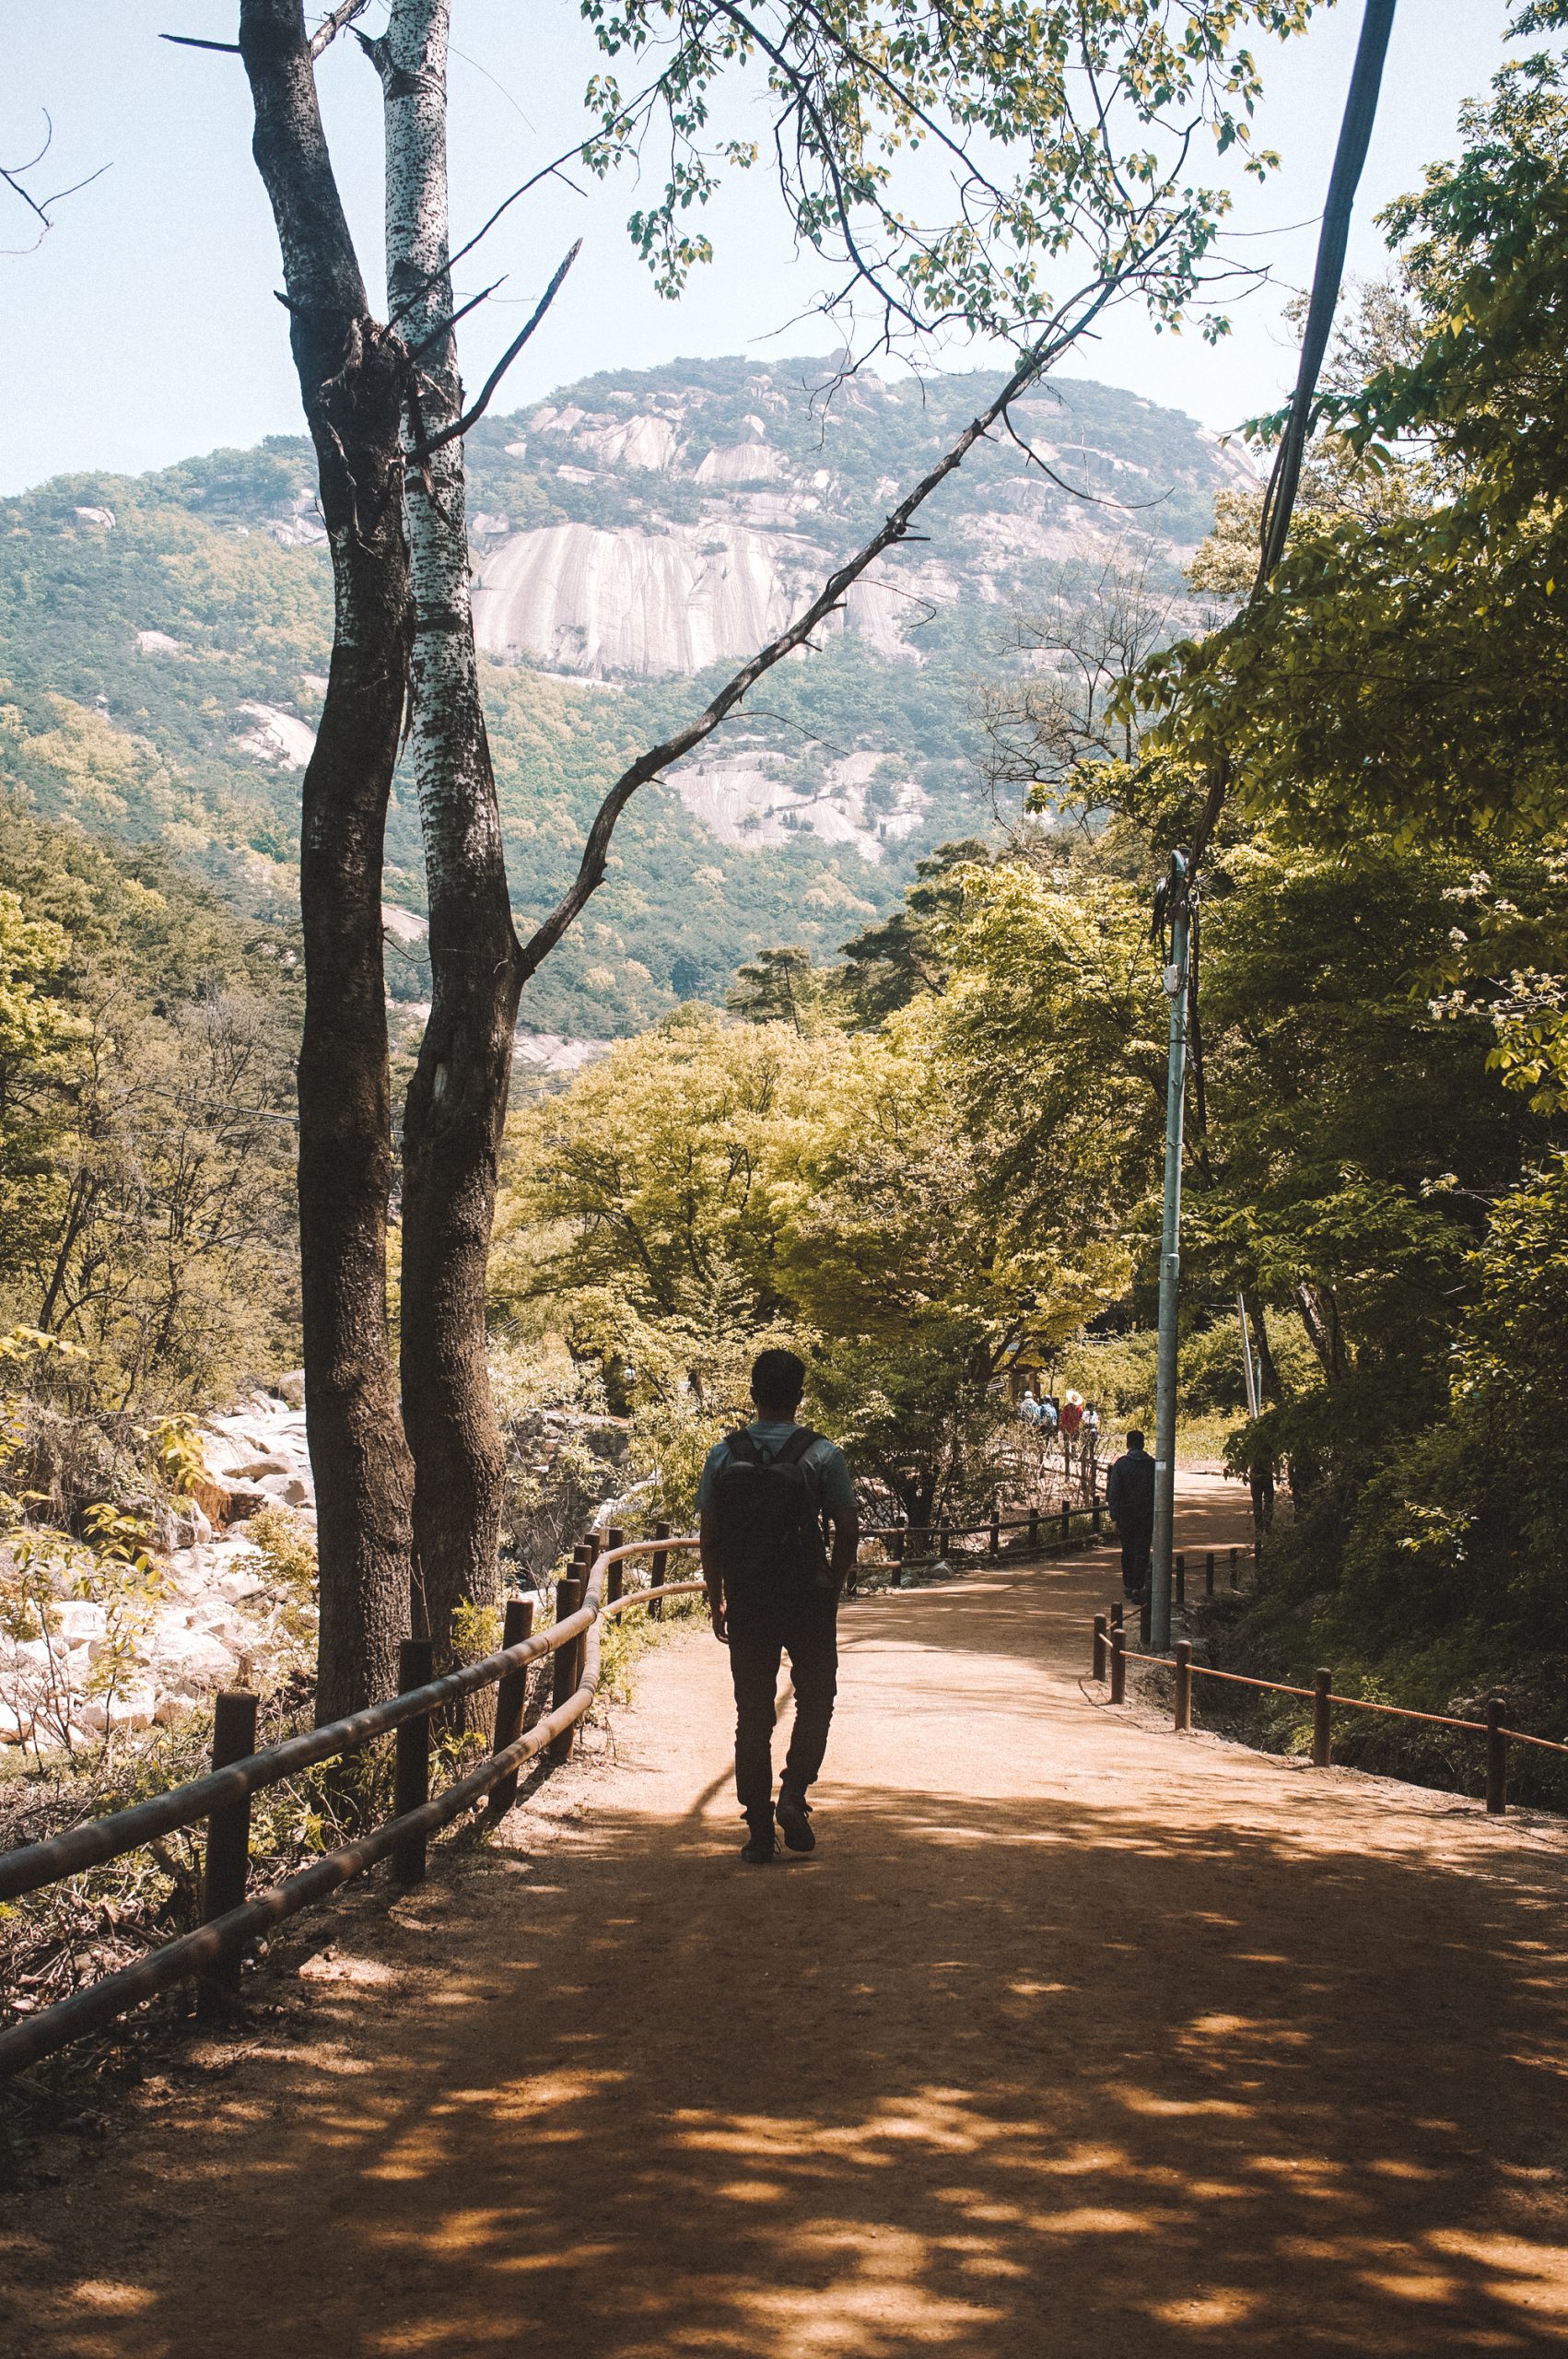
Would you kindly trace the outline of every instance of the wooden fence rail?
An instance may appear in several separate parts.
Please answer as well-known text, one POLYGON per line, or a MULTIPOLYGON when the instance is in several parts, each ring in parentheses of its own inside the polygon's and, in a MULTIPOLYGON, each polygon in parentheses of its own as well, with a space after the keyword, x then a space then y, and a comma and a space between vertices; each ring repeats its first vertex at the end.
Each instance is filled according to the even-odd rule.
MULTIPOLYGON (((401 1884, 422 1879, 428 1838, 465 1813, 487 1802, 493 1819, 511 1805, 522 1765, 543 1754, 561 1761, 599 1686, 600 1624, 636 1605, 658 1614, 668 1598, 701 1593, 701 1581, 669 1582, 664 1577, 671 1554, 696 1549, 696 1537, 674 1538, 661 1526, 652 1538, 627 1545, 612 1531, 606 1546, 584 1543, 557 1587, 556 1622, 533 1635, 529 1603, 509 1600, 503 1648, 477 1663, 432 1678, 428 1640, 404 1642, 398 1695, 352 1715, 256 1752, 254 1696, 230 1693, 216 1698, 212 1771, 156 1797, 0 1856, 0 1903, 15 1901, 190 1826, 207 1825, 201 1926, 0 2032, 0 2080, 185 1980, 202 1978, 204 2007, 223 2001, 238 1982, 240 1957, 248 1944, 386 1858, 401 1884), (396 1741, 393 1816, 259 1895, 246 1896, 252 1797, 323 1761, 352 1756, 388 1734, 396 1741), (492 1687, 497 1690, 493 1748, 486 1758, 432 1798, 428 1792, 431 1719, 447 1707, 492 1687), (551 1708, 525 1734, 521 1728, 529 1665, 555 1657, 551 1708), (639 1555, 650 1558, 649 1585, 622 1594, 623 1567, 639 1555)), ((1052 1553, 1098 1535, 1102 1510, 1097 1504, 1001 1518, 968 1528, 900 1526, 864 1536, 893 1543, 894 1580, 901 1579, 906 1542, 935 1532, 944 1548, 959 1538, 983 1537, 995 1559, 1004 1532, 1026 1531, 1031 1548, 1052 1553)))
POLYGON ((1017 1516, 1003 1518, 996 1508, 987 1521, 964 1528, 946 1522, 920 1526, 901 1523, 862 1530, 862 1543, 880 1543, 893 1569, 893 1585, 900 1586, 904 1568, 913 1559, 909 1543, 922 1538, 934 1543, 937 1555, 945 1557, 957 1541, 978 1538, 986 1542, 986 1555, 992 1561, 1000 1560, 1005 1534, 1025 1534, 1026 1553, 1045 1553, 1087 1543, 1102 1536, 1104 1504, 1097 1499, 1076 1506, 1069 1502, 1058 1509, 1034 1508, 1017 1516))
POLYGON ((1331 1710, 1336 1707, 1479 1734, 1486 1739, 1486 1808, 1489 1814, 1503 1814, 1506 1811, 1507 1745, 1515 1742, 1568 1756, 1568 1743, 1504 1727, 1500 1697, 1489 1697, 1485 1720, 1436 1714, 1334 1693, 1332 1671, 1319 1667, 1312 1687, 1235 1673, 1194 1661, 1190 1641, 1177 1641, 1170 1656, 1137 1652, 1127 1646, 1120 1625, 1107 1631, 1105 1614, 1094 1615, 1091 1632, 1093 1679, 1105 1680, 1108 1665, 1111 1704, 1120 1706, 1126 1700, 1126 1664, 1139 1662, 1175 1670, 1174 1723, 1178 1731, 1189 1731, 1192 1725, 1192 1681, 1197 1678, 1304 1699, 1314 1705, 1312 1766, 1326 1768, 1331 1762, 1331 1710))
MULTIPOLYGON (((0 2032, 0 2078, 6 2078, 181 1981, 202 1975, 228 1979, 245 1945, 389 1856, 401 1881, 418 1882, 429 1836, 515 1782, 521 1765, 568 1736, 592 1703, 600 1677, 600 1623, 636 1605, 701 1591, 701 1582, 664 1582, 605 1601, 605 1582, 626 1559, 649 1554, 661 1574, 669 1552, 696 1549, 696 1540, 658 1538, 594 1554, 582 1584, 562 1584, 571 1609, 538 1636, 525 1633, 490 1658, 437 1679, 424 1678, 381 1704, 240 1759, 148 1801, 0 1856, 0 1900, 14 1900, 192 1825, 207 1822, 206 1921, 189 1933, 0 2032), (399 1739, 394 1817, 252 1898, 244 1899, 251 1796, 319 1762, 350 1755, 393 1731, 399 1739), (498 1690, 494 1748, 486 1759, 431 1799, 427 1793, 430 1717, 445 1706, 493 1685, 498 1690), (550 1712, 522 1734, 521 1685, 530 1663, 551 1654, 573 1674, 564 1691, 558 1679, 550 1712)), ((227 1698, 215 1732, 215 1757, 231 1741, 238 1699, 227 1698)), ((410 1641, 404 1650, 404 1677, 427 1662, 427 1642, 410 1641)))

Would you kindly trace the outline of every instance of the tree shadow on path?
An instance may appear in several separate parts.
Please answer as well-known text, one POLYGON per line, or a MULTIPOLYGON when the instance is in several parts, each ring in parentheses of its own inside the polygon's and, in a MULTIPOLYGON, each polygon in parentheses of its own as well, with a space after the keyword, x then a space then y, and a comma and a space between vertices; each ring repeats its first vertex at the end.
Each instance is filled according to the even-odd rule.
POLYGON ((1563 2219, 1562 1860, 1516 1853, 1499 1877, 1414 1850, 1395 1857, 1246 1827, 1152 1825, 1141 1807, 857 1788, 841 1795, 818 1857, 756 1874, 708 1817, 601 1810, 537 1860, 498 1861, 451 1888, 437 1956, 414 1928, 365 1946, 402 1978, 326 1987, 312 2042, 248 2060, 181 2135, 137 2141, 88 2240, 35 2204, 0 2248, 26 2307, 15 2348, 91 2359, 529 2353, 531 2359, 772 2359, 1232 2354, 1556 2352, 1568 2317, 1563 2219))

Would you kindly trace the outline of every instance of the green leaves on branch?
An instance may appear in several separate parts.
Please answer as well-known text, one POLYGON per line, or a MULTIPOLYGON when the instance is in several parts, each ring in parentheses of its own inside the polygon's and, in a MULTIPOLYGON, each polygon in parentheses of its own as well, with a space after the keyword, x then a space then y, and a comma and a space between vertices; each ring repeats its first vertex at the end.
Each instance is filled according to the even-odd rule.
POLYGON ((1319 846, 1353 844, 1370 827, 1400 842, 1474 846, 1498 835, 1538 838, 1568 823, 1562 747, 1568 734, 1568 669, 1562 661, 1568 573, 1568 363, 1560 326, 1568 298, 1568 69, 1545 55, 1504 70, 1488 104, 1465 114, 1466 150, 1457 163, 1430 167, 1423 189, 1386 214, 1410 302, 1409 331, 1357 381, 1330 389, 1318 455, 1334 475, 1339 499, 1303 516, 1270 594, 1225 628, 1155 657, 1136 686, 1137 699, 1160 722, 1153 740, 1204 766, 1229 763, 1237 806, 1319 846))
POLYGON ((588 97, 600 126, 582 154, 598 173, 659 150, 664 188, 628 225, 663 294, 675 297, 711 245, 690 223, 729 170, 752 169, 764 143, 720 135, 712 120, 751 100, 770 118, 766 146, 794 228, 839 274, 825 310, 867 296, 881 311, 883 336, 952 321, 977 332, 1021 337, 1048 323, 1085 324, 1107 284, 1138 291, 1164 323, 1178 326, 1197 289, 1227 194, 1188 178, 1195 146, 1246 152, 1246 170, 1261 176, 1277 159, 1251 149, 1250 120, 1261 83, 1247 35, 1290 36, 1308 21, 1311 0, 986 0, 954 9, 921 0, 582 0, 605 56, 652 66, 651 79, 629 97, 613 72, 595 76, 588 97))

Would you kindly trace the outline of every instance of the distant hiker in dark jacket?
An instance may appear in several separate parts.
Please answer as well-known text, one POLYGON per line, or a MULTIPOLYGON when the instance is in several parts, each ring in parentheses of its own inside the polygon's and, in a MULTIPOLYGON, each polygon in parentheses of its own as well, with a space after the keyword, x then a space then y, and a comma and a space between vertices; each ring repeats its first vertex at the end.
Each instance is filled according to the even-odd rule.
POLYGON ((837 1602, 857 1555, 859 1534, 853 1486, 845 1457, 834 1444, 795 1421, 807 1371, 795 1353, 775 1348, 760 1354, 751 1374, 756 1418, 717 1444, 707 1458, 699 1491, 701 1561, 715 1636, 729 1646, 736 1708, 736 1789, 749 1828, 742 1857, 753 1864, 768 1863, 776 1855, 771 1744, 780 1658, 788 1653, 795 1698, 794 1723, 777 1807, 777 1824, 790 1849, 809 1853, 816 1845, 806 1796, 820 1769, 837 1695, 837 1602))
POLYGON ((1119 1534, 1124 1590, 1129 1601, 1141 1601, 1148 1579, 1152 1546, 1155 1481, 1154 1461, 1145 1452, 1143 1433, 1135 1430, 1128 1433, 1128 1450, 1112 1464, 1106 1484, 1106 1506, 1119 1534))

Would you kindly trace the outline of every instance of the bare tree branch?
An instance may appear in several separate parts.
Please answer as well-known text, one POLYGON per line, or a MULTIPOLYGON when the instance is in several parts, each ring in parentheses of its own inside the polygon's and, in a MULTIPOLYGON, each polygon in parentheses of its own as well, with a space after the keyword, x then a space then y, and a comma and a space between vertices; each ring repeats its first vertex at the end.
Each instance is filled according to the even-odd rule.
POLYGON ((410 359, 416 361, 450 333, 457 323, 490 297, 506 281, 504 276, 485 288, 449 314, 433 328, 409 353, 410 359))
POLYGON ((461 417, 421 448, 421 457, 466 434, 483 415, 509 367, 540 324, 581 249, 581 240, 577 241, 562 261, 527 323, 497 363, 473 405, 461 417))
POLYGON ((312 60, 319 58, 339 32, 353 23, 368 7, 369 0, 341 0, 341 4, 329 14, 310 38, 309 53, 312 60))
POLYGON ((989 405, 969 425, 936 464, 892 511, 872 539, 825 582, 816 598, 785 631, 746 662, 697 717, 666 741, 646 751, 622 774, 604 799, 589 832, 577 879, 518 955, 521 975, 525 983, 579 914, 604 878, 611 840, 620 815, 638 790, 699 746, 732 711, 760 677, 810 640, 813 628, 842 605, 848 593, 883 552, 911 537, 909 524, 925 502, 1020 396, 1084 330, 1115 296, 1118 281, 1104 281, 1077 322, 1066 326, 1059 313, 989 405))
POLYGON ((107 163, 68 186, 38 200, 24 184, 24 175, 37 169, 53 144, 53 127, 48 110, 43 108, 44 138, 33 157, 13 167, 0 167, 0 181, 30 211, 41 226, 31 248, 2 251, 14 252, 33 251, 54 224, 49 208, 90 184, 111 168, 107 163))

